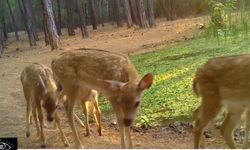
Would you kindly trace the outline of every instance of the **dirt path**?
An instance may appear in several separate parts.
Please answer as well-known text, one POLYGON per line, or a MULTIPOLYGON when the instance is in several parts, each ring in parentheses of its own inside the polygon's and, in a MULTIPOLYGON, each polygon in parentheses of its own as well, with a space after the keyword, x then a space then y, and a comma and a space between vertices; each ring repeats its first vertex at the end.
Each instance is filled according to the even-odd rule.
MULTIPOLYGON (((25 66, 31 63, 38 62, 50 66, 51 59, 63 51, 55 51, 51 52, 49 47, 44 47, 43 37, 40 35, 41 39, 36 47, 30 48, 25 34, 23 33, 20 41, 16 41, 11 37, 7 43, 6 51, 0 60, 0 133, 0 137, 18 137, 19 143, 19 148, 39 148, 39 144, 38 139, 34 133, 28 141, 25 137, 25 110, 26 105, 23 94, 19 77, 22 70, 25 66)), ((162 20, 158 20, 157 26, 152 29, 146 29, 140 30, 135 28, 129 29, 125 27, 117 29, 113 26, 108 25, 95 31, 90 29, 90 38, 86 39, 82 39, 78 29, 75 36, 69 38, 66 34, 66 30, 64 30, 64 36, 62 36, 62 50, 68 50, 82 47, 91 48, 97 48, 126 53, 139 53, 153 50, 159 47, 170 44, 177 41, 189 39, 193 35, 193 31, 198 28, 196 26, 204 20, 200 18, 193 18, 191 19, 186 19, 169 22, 162 20)), ((192 136, 190 132, 186 132, 182 134, 170 133, 171 130, 166 130, 162 127, 149 130, 145 132, 132 132, 135 148, 192 148, 192 136)), ((92 136, 88 138, 84 136, 85 131, 79 127, 80 136, 86 148, 119 148, 120 146, 119 132, 114 127, 109 127, 110 121, 103 117, 104 135, 103 137, 99 137, 95 131, 92 136)), ((64 148, 60 140, 58 131, 51 130, 47 129, 46 132, 49 148, 64 148)), ((74 140, 65 117, 63 115, 63 126, 72 148, 74 145, 74 140)), ((214 142, 212 141, 212 147, 214 147, 214 142)), ((31 131, 35 131, 34 126, 31 131)), ((222 145, 220 148, 224 148, 222 145)))

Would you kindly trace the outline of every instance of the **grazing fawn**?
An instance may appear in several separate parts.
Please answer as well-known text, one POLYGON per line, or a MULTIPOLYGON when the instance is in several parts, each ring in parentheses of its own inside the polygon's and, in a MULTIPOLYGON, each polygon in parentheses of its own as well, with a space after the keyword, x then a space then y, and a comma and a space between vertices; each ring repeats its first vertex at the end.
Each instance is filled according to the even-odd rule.
POLYGON ((65 93, 67 96, 67 112, 71 128, 76 141, 77 147, 82 148, 82 145, 75 127, 73 116, 73 110, 75 102, 79 97, 85 97, 89 92, 89 90, 94 89, 103 94, 110 102, 116 114, 121 136, 121 148, 132 148, 132 143, 130 133, 130 126, 134 123, 141 99, 142 94, 144 90, 150 88, 153 82, 153 75, 149 73, 142 78, 141 79, 133 64, 130 61, 127 56, 103 50, 91 49, 79 49, 62 53, 58 58, 52 61, 52 69, 58 79, 62 85, 65 93))
MULTIPOLYGON (((212 119, 215 118, 223 106, 227 107, 228 111, 227 115, 220 129, 221 133, 226 141, 230 148, 236 148, 232 135, 233 130, 239 122, 240 119, 243 112, 250 107, 250 55, 235 55, 237 56, 217 57, 219 58, 210 59, 205 65, 198 69, 194 81, 193 85, 194 91, 197 95, 202 97, 201 105, 194 111, 193 116, 195 121, 194 138, 194 148, 204 147, 203 142, 201 146, 200 141, 202 137, 203 130, 212 119)), ((246 129, 247 133, 245 139, 244 146, 242 147, 247 147, 248 143, 248 133, 250 126, 249 120, 250 112, 247 112, 246 125, 246 129)))
MULTIPOLYGON (((75 114, 74 116, 75 118, 81 125, 82 126, 86 128, 86 136, 88 136, 90 135, 89 118, 89 113, 93 113, 95 120, 96 123, 98 127, 98 132, 100 136, 104 135, 102 134, 101 119, 101 112, 98 103, 98 92, 95 90, 89 90, 89 92, 85 97, 81 98, 80 97, 81 101, 82 107, 85 118, 85 125, 84 125, 79 117, 75 114)), ((66 96, 62 91, 61 98, 65 105, 67 105, 66 100, 66 96)), ((66 108, 68 107, 66 106, 65 106, 66 108)))
POLYGON ((46 110, 47 115, 47 119, 50 123, 51 122, 55 119, 57 125, 60 131, 61 137, 63 142, 65 146, 69 145, 67 140, 62 130, 59 117, 56 111, 57 103, 57 99, 59 91, 57 91, 57 87, 53 78, 53 75, 51 70, 47 67, 41 64, 35 63, 28 66, 22 71, 21 76, 21 81, 23 88, 24 94, 27 104, 26 121, 27 119, 26 126, 26 136, 29 137, 30 135, 30 129, 31 117, 33 116, 34 121, 35 121, 37 132, 37 136, 40 136, 41 143, 41 147, 44 148, 46 147, 46 143, 44 133, 44 122, 42 110, 42 105, 45 110, 46 110), (38 123, 38 119, 39 121, 39 126, 38 123), (40 129, 39 127, 40 124, 40 129))

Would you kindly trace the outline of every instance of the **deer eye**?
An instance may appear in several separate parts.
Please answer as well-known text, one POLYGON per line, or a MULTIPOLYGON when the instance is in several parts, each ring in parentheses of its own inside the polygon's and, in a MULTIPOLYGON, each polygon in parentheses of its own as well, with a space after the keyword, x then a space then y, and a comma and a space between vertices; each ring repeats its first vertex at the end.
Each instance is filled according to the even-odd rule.
POLYGON ((138 102, 140 101, 136 102, 134 106, 135 108, 139 106, 140 102, 138 102))

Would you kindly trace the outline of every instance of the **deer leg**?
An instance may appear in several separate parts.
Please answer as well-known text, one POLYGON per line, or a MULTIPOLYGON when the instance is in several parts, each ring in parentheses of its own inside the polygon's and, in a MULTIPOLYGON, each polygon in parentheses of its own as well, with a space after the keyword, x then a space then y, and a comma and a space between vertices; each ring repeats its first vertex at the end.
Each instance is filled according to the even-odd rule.
POLYGON ((85 126, 81 119, 75 114, 74 113, 74 117, 79 124, 84 128, 85 128, 85 126))
POLYGON ((90 134, 89 119, 88 103, 89 102, 84 101, 83 100, 82 105, 83 110, 85 117, 85 122, 86 132, 85 136, 89 136, 90 134))
MULTIPOLYGON (((74 105, 76 97, 76 94, 78 93, 73 93, 71 90, 71 93, 66 93, 68 94, 67 96, 67 100, 65 105, 66 105, 67 114, 69 121, 70 126, 73 133, 74 139, 75 137, 76 145, 79 148, 83 148, 81 142, 79 138, 79 136, 76 130, 74 118, 74 105)), ((77 89, 76 91, 78 91, 77 89)))
POLYGON ((36 106, 35 108, 32 109, 33 117, 36 127, 37 131, 37 135, 39 138, 40 133, 40 129, 38 123, 37 110, 36 106))
POLYGON ((132 142, 130 132, 130 127, 125 127, 125 142, 129 149, 130 149, 134 148, 132 146, 132 142))
POLYGON ((31 107, 30 100, 27 100, 26 116, 26 122, 27 120, 26 125, 26 137, 29 137, 30 135, 30 122, 31 118, 30 120, 31 114, 31 110, 32 112, 31 107))
POLYGON ((121 144, 121 148, 124 149, 126 148, 125 137, 125 128, 121 120, 118 120, 119 130, 120 130, 121 144))
POLYGON ((246 114, 245 123, 245 134, 243 146, 244 149, 247 149, 249 146, 248 137, 249 139, 250 122, 250 110, 247 110, 246 114))
MULTIPOLYGON (((212 106, 211 105, 203 104, 202 103, 202 107, 200 107, 198 111, 199 111, 200 115, 197 115, 197 117, 195 121, 194 138, 194 148, 196 148, 196 149, 204 146, 203 143, 203 139, 202 134, 204 129, 213 118, 216 117, 216 116, 220 110, 220 104, 216 104, 212 106), (200 144, 200 140, 202 140, 202 144, 200 144), (211 108, 212 107, 214 108, 211 108)), ((212 99, 209 99, 206 101, 210 100, 212 99)), ((205 101, 204 99, 203 102, 205 101)), ((216 102, 216 99, 215 100, 216 102)))
POLYGON ((55 112, 55 120, 58 127, 61 135, 62 141, 64 144, 64 146, 68 147, 69 145, 69 144, 62 129, 61 126, 60 120, 59 116, 57 112, 55 112))
POLYGON ((45 148, 46 146, 45 138, 44 133, 44 126, 43 128, 44 124, 44 120, 43 117, 42 110, 40 102, 41 101, 37 102, 38 117, 40 125, 41 133, 40 139, 41 141, 41 148, 45 148))
POLYGON ((242 113, 244 111, 240 109, 238 110, 234 110, 236 109, 229 108, 229 111, 221 127, 221 133, 226 141, 226 142, 229 146, 230 148, 234 148, 234 149, 236 148, 233 137, 232 138, 233 131, 235 127, 239 121, 242 113))
POLYGON ((102 131, 101 122, 101 111, 98 104, 98 100, 96 98, 94 101, 93 99, 94 111, 94 115, 95 121, 98 127, 98 131, 100 137, 101 136, 103 135, 102 131))

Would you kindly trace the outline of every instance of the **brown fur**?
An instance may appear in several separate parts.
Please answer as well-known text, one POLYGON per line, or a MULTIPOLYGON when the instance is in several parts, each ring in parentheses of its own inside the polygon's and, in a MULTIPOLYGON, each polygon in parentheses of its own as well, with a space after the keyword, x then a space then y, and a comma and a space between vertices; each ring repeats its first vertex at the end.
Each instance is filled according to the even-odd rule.
MULTIPOLYGON (((200 141, 203 130, 207 125, 218 113, 221 109, 221 107, 226 106, 228 109, 228 113, 221 127, 221 132, 223 136, 230 148, 236 148, 233 140, 232 135, 233 130, 238 123, 240 119, 242 113, 250 104, 250 96, 249 92, 250 88, 250 55, 239 55, 235 56, 221 57, 218 58, 210 59, 205 65, 198 69, 194 81, 194 91, 203 98, 202 99, 201 106, 195 110, 193 116, 195 121, 194 138, 194 147, 197 148, 201 147, 200 141)), ((248 118, 247 117, 246 127, 249 128, 248 118)), ((244 147, 249 143, 245 142, 244 147)))
POLYGON ((26 117, 27 121, 26 128, 26 136, 28 137, 30 136, 30 132, 29 125, 31 122, 31 117, 33 116, 36 125, 37 131, 37 135, 39 136, 40 135, 41 144, 42 148, 46 146, 45 138, 43 130, 44 128, 44 122, 42 110, 42 105, 45 110, 46 110, 47 116, 48 121, 53 121, 55 115, 56 122, 59 128, 61 134, 62 140, 66 146, 68 143, 62 130, 60 124, 60 120, 58 115, 56 111, 57 101, 57 88, 54 81, 52 71, 47 67, 41 64, 35 63, 28 66, 22 71, 21 76, 21 80, 23 88, 25 98, 27 102, 27 112, 26 117), (38 118, 39 120, 39 126, 38 123, 38 118))
POLYGON ((56 76, 59 80, 62 85, 66 95, 68 99, 68 106, 67 113, 69 118, 69 122, 73 132, 76 142, 77 146, 81 148, 82 146, 75 128, 73 117, 73 109, 75 101, 80 97, 84 97, 88 94, 90 89, 94 89, 104 94, 104 95, 111 103, 113 107, 116 114, 120 130, 121 138, 121 142, 122 148, 132 148, 132 143, 130 135, 130 127, 135 119, 138 108, 140 102, 140 98, 143 91, 151 86, 153 81, 153 76, 150 74, 148 74, 141 79, 134 66, 130 61, 127 56, 102 50, 85 49, 83 50, 77 50, 66 52, 60 55, 57 59, 53 60, 52 65, 52 69, 56 76))

